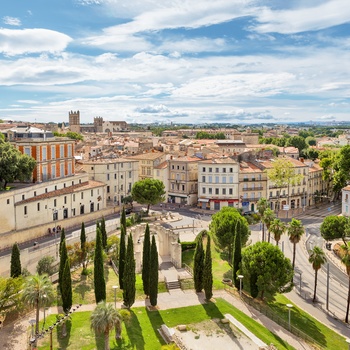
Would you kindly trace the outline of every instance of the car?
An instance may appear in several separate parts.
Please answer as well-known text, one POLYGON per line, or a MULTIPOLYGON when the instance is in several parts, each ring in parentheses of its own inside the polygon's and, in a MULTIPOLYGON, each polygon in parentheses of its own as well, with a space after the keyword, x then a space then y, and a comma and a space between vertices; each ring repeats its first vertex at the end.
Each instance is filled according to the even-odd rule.
POLYGON ((125 208, 125 214, 131 214, 132 212, 132 208, 125 208))
POLYGON ((254 211, 247 211, 243 213, 243 216, 247 216, 255 214, 254 213, 254 211))

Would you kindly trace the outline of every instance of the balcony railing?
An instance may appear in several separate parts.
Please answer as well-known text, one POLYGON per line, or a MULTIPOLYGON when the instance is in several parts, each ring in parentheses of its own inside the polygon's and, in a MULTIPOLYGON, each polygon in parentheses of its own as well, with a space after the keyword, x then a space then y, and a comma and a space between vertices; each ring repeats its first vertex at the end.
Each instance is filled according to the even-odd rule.
POLYGON ((263 189, 262 185, 261 187, 247 187, 243 188, 243 191, 249 191, 254 190, 252 191, 257 190, 262 190, 263 189))

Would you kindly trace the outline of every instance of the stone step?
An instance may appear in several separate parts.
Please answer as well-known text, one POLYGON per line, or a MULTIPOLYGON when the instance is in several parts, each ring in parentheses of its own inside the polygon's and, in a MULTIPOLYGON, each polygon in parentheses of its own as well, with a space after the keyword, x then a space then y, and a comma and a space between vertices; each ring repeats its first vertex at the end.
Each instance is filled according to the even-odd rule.
POLYGON ((181 285, 179 281, 171 281, 166 283, 167 287, 168 290, 179 289, 181 289, 181 285))

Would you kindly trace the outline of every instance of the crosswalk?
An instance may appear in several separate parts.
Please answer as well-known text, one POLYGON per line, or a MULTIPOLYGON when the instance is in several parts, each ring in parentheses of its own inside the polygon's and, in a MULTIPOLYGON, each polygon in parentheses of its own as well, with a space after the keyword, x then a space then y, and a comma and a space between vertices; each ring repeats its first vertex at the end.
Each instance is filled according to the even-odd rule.
POLYGON ((317 208, 308 209, 304 212, 296 216, 295 216, 298 220, 316 218, 322 219, 328 216, 333 215, 337 215, 341 214, 341 202, 337 202, 335 203, 330 203, 326 205, 321 206, 317 208))

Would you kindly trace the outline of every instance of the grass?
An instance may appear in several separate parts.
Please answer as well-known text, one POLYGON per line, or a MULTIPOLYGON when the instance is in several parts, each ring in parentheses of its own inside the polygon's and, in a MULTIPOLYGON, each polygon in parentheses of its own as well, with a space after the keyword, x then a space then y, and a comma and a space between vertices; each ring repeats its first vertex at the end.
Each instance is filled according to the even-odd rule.
MULTIPOLYGON (((267 344, 273 343, 277 349, 284 350, 284 349, 291 350, 295 349, 250 317, 246 315, 224 300, 219 298, 215 303, 209 303, 201 305, 173 309, 153 311, 149 311, 145 308, 136 308, 132 309, 130 322, 123 325, 123 339, 119 341, 114 340, 114 330, 110 335, 110 344, 111 350, 127 349, 148 350, 156 350, 161 348, 164 343, 157 330, 164 323, 169 327, 174 327, 179 324, 185 324, 193 328, 197 324, 206 320, 217 319, 223 318, 225 313, 230 313, 263 341, 267 344)), ((71 327, 68 327, 68 334, 66 338, 59 338, 60 330, 54 330, 53 343, 53 349, 83 350, 103 350, 103 338, 99 336, 95 337, 94 333, 90 328, 90 312, 77 312, 72 314, 71 327)), ((39 341, 39 350, 49 350, 49 334, 45 339, 39 341)), ((55 315, 50 315, 47 319, 47 325, 52 324, 55 319, 55 315)))

